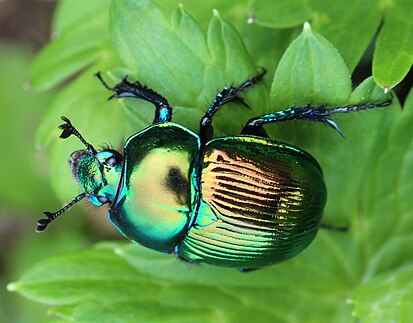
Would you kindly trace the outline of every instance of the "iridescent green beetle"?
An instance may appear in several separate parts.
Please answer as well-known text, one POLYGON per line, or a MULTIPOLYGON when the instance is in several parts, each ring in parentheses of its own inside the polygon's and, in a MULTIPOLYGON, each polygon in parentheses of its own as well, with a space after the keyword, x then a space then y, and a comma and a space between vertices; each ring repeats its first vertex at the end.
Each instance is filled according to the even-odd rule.
POLYGON ((316 160, 301 149, 268 138, 262 126, 269 123, 291 120, 307 120, 323 122, 342 133, 330 116, 339 112, 348 112, 388 106, 391 100, 378 104, 350 106, 329 109, 309 105, 264 115, 248 120, 240 135, 212 138, 212 118, 223 105, 231 101, 243 102, 239 95, 243 90, 263 79, 264 71, 235 88, 231 87, 219 92, 201 120, 198 135, 182 126, 171 121, 172 109, 167 100, 159 94, 137 82, 130 82, 127 78, 112 88, 97 74, 104 86, 115 94, 110 98, 138 98, 151 102, 156 107, 153 125, 132 136, 125 142, 123 154, 111 149, 97 151, 84 139, 67 118, 63 117, 61 138, 66 138, 73 134, 80 139, 87 149, 73 152, 69 161, 72 172, 84 192, 63 208, 55 213, 44 212, 46 217, 38 221, 36 231, 43 232, 48 224, 74 204, 86 197, 95 205, 110 204, 109 219, 125 237, 144 246, 166 253, 174 253, 180 258, 190 262, 249 269, 271 265, 295 256, 307 247, 314 238, 319 227, 326 200, 326 190, 321 169, 316 160))

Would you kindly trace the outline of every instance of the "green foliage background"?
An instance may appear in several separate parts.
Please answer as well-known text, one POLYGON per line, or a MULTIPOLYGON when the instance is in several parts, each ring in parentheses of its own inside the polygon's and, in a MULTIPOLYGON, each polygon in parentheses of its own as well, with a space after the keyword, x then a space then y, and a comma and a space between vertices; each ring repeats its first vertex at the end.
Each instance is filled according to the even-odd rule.
MULTIPOLYGON (((381 1, 362 0, 338 1, 300 0, 212 1, 204 2, 160 0, 129 0, 97 1, 66 0, 59 3, 52 26, 55 37, 38 55, 31 68, 31 84, 36 91, 59 87, 50 107, 47 95, 38 102, 26 95, 1 100, 5 123, 3 140, 20 140, 21 132, 12 133, 13 125, 19 125, 34 132, 37 118, 43 118, 36 132, 35 145, 49 159, 33 166, 29 155, 15 151, 3 160, 14 169, 3 168, 2 176, 19 191, 23 182, 30 191, 13 194, 10 186, 0 188, 1 198, 11 206, 38 212, 60 206, 38 169, 48 170, 52 187, 58 201, 68 201, 79 192, 66 163, 68 155, 79 147, 77 140, 58 141, 59 115, 67 115, 89 141, 96 144, 110 142, 116 149, 130 135, 146 127, 153 118, 153 107, 144 102, 131 100, 107 101, 109 94, 92 75, 101 70, 110 83, 116 83, 125 75, 139 80, 165 96, 174 106, 174 120, 196 130, 200 118, 219 89, 232 84, 236 85, 257 73, 257 66, 263 66, 269 70, 264 82, 245 93, 246 101, 252 109, 232 104, 222 110, 214 121, 217 135, 237 133, 245 121, 252 116, 310 102, 335 106, 361 102, 379 102, 386 99, 382 88, 392 89, 406 76, 413 62, 413 26, 408 15, 413 11, 413 3, 407 0, 381 1), (350 77, 373 40, 373 75, 359 84, 352 84, 350 77), (16 115, 6 112, 16 106, 21 107, 16 115)), ((38 246, 38 252, 30 255, 22 254, 24 273, 11 270, 9 289, 50 307, 53 321, 96 322, 350 322, 361 320, 368 322, 408 321, 413 315, 413 199, 413 147, 411 125, 413 118, 413 95, 408 95, 402 111, 396 96, 391 107, 374 111, 337 116, 335 120, 347 136, 346 140, 321 124, 294 122, 266 127, 272 137, 294 144, 310 152, 322 165, 329 194, 324 222, 337 225, 350 225, 349 233, 321 231, 311 246, 299 256, 287 262, 246 274, 229 269, 181 263, 172 256, 165 256, 126 242, 101 243, 92 247, 79 249, 86 241, 80 208, 75 207, 41 236, 29 240, 38 246)), ((24 66, 28 59, 22 59, 15 68, 24 66)), ((86 223, 93 231, 96 224, 90 221, 86 223)), ((15 147, 31 146, 25 142, 15 147)), ((102 213, 98 221, 106 221, 102 213)))

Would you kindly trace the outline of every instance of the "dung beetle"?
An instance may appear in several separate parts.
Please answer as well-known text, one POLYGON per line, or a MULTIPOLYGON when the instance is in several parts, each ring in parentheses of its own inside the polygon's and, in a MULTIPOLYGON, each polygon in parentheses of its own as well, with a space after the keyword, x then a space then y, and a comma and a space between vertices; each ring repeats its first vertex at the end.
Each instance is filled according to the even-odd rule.
POLYGON ((155 105, 155 117, 152 125, 133 135, 125 142, 123 154, 113 149, 97 150, 87 142, 66 117, 61 117, 65 123, 58 127, 63 131, 60 137, 64 139, 74 134, 87 148, 71 154, 69 162, 73 174, 84 192, 56 213, 44 212, 45 217, 37 222, 36 232, 43 232, 50 222, 85 197, 96 206, 109 205, 109 220, 128 239, 152 249, 166 253, 173 253, 185 261, 237 268, 244 271, 274 264, 293 257, 305 249, 314 238, 319 228, 326 199, 326 189, 321 168, 316 160, 308 153, 294 146, 270 139, 263 128, 265 124, 294 120, 306 120, 322 122, 343 134, 337 125, 330 117, 337 113, 385 107, 391 104, 391 100, 377 104, 356 105, 332 108, 308 105, 267 114, 250 119, 242 129, 241 134, 216 138, 212 137, 212 120, 217 111, 228 102, 245 103, 239 94, 262 79, 266 70, 262 70, 255 76, 236 87, 226 88, 219 92, 201 120, 198 134, 172 121, 172 108, 164 97, 139 82, 132 82, 126 77, 114 87, 110 87, 98 72, 97 76, 106 89, 114 93, 110 98, 139 98, 155 105))

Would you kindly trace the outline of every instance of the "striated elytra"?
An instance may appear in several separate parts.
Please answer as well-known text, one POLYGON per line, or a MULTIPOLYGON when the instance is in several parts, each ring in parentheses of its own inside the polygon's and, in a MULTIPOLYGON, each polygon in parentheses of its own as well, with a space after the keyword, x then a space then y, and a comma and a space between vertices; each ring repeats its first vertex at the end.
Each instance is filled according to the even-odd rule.
POLYGON ((216 112, 229 101, 245 104, 239 93, 263 79, 265 71, 261 71, 258 75, 235 87, 227 88, 218 93, 200 123, 199 134, 195 133, 178 124, 172 122, 172 108, 164 97, 138 82, 132 82, 125 78, 114 87, 108 86, 98 72, 98 77, 106 88, 114 93, 111 98, 139 98, 150 102, 156 107, 153 125, 131 136, 125 143, 123 154, 111 149, 97 151, 81 135, 66 117, 61 118, 66 122, 59 127, 63 131, 60 138, 67 138, 71 135, 77 136, 87 148, 73 153, 69 161, 72 172, 83 191, 73 201, 55 213, 45 212, 46 217, 38 221, 36 231, 43 232, 50 222, 86 196, 94 205, 110 204, 109 219, 126 238, 152 249, 167 253, 174 253, 181 259, 192 262, 239 268, 245 270, 271 265, 295 256, 306 248, 314 238, 319 228, 326 199, 326 189, 321 168, 313 157, 299 148, 270 139, 263 128, 264 124, 292 120, 306 120, 323 122, 344 135, 330 116, 340 112, 349 112, 382 107, 390 105, 391 100, 381 103, 330 108, 308 105, 297 108, 292 108, 250 119, 243 128, 240 135, 213 138, 211 122, 216 112))

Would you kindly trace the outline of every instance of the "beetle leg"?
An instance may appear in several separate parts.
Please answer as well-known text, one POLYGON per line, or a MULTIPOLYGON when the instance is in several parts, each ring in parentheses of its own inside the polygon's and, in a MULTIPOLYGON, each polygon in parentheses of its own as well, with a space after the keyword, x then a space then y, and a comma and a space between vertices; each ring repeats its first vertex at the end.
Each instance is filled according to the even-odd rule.
POLYGON ((303 107, 296 108, 294 107, 284 110, 256 117, 249 120, 242 130, 242 134, 256 135, 260 136, 260 132, 264 124, 294 120, 305 120, 322 122, 336 130, 344 137, 344 134, 338 126, 330 117, 337 113, 345 113, 363 110, 378 108, 389 106, 392 102, 392 98, 384 102, 376 104, 357 105, 331 108, 329 109, 324 106, 315 107, 310 104, 303 107))
POLYGON ((350 229, 349 228, 348 226, 338 226, 327 224, 320 223, 320 228, 327 230, 341 232, 346 232, 350 229))
POLYGON ((205 143, 208 139, 212 137, 213 129, 211 123, 212 123, 212 119, 216 112, 224 105, 229 102, 237 102, 242 104, 247 107, 249 106, 244 102, 244 100, 238 96, 248 87, 252 86, 262 80, 267 70, 263 69, 260 73, 248 80, 243 83, 238 87, 231 87, 223 89, 222 91, 218 93, 204 116, 201 118, 200 125, 200 129, 199 133, 202 143, 205 143))
POLYGON ((135 82, 130 82, 125 76, 122 81, 113 87, 110 87, 103 79, 99 71, 96 75, 106 89, 115 93, 108 99, 117 98, 124 98, 128 97, 141 99, 149 102, 153 104, 156 108, 155 113, 153 124, 163 123, 166 122, 171 121, 172 115, 172 108, 168 102, 167 99, 162 96, 153 90, 149 88, 137 81, 135 82))
POLYGON ((244 273, 246 273, 257 270, 258 269, 260 268, 237 268, 239 272, 244 273))

